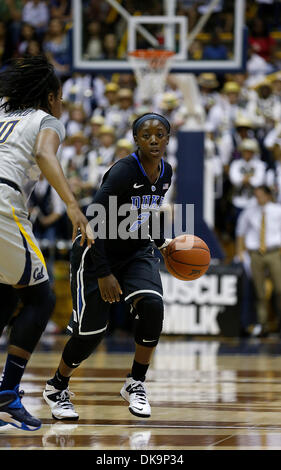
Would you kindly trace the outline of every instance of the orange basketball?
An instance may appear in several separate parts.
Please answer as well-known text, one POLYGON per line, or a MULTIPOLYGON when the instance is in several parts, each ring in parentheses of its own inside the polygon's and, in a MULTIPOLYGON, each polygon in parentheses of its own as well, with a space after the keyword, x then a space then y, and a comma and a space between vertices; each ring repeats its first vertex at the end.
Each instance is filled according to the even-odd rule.
POLYGON ((194 235, 188 235, 184 234, 173 239, 168 246, 164 258, 167 270, 175 277, 181 280, 195 280, 202 276, 208 269, 210 262, 210 252, 206 243, 200 238, 194 235))

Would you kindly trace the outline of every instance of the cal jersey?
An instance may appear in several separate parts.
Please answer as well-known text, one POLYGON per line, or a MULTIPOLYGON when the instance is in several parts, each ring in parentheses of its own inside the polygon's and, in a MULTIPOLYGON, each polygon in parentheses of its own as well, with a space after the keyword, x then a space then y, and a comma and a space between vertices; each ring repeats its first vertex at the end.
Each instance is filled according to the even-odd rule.
POLYGON ((40 175, 40 170, 36 162, 34 150, 37 137, 40 131, 47 127, 56 131, 61 141, 64 137, 64 127, 60 121, 42 110, 28 109, 9 113, 1 113, 0 118, 0 283, 23 286, 38 284, 47 280, 48 276, 45 261, 32 230, 32 224, 28 218, 27 201, 40 175))
POLYGON ((26 109, 28 110, 21 110, 9 113, 2 113, 0 116, 0 177, 5 178, 17 184, 26 200, 28 199, 40 175, 40 170, 36 162, 34 152, 34 147, 39 131, 45 128, 52 128, 57 132, 61 142, 64 138, 65 132, 63 124, 55 118, 42 110, 26 109))

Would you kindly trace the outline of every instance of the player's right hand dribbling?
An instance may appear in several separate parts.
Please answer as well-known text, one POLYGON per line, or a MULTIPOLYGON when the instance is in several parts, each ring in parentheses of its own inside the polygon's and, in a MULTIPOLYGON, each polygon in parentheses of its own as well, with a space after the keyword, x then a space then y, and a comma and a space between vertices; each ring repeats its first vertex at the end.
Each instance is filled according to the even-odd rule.
POLYGON ((98 283, 101 295, 103 301, 111 303, 118 302, 120 301, 120 295, 122 295, 122 291, 119 283, 115 276, 112 274, 102 278, 98 278, 98 283))

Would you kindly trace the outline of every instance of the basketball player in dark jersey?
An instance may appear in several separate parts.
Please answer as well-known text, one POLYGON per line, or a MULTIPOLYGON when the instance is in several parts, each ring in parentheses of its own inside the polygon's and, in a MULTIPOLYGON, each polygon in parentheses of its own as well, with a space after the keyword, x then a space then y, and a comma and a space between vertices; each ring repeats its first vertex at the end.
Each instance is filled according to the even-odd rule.
POLYGON ((105 226, 105 232, 96 234, 93 218, 90 224, 95 234, 95 245, 81 247, 78 236, 71 253, 71 285, 73 304, 73 314, 68 328, 73 334, 64 349, 59 366, 53 378, 47 382, 43 395, 56 419, 78 419, 78 414, 70 401, 69 380, 73 372, 97 347, 104 335, 107 328, 111 304, 121 300, 130 304, 135 320, 134 336, 136 347, 132 368, 120 393, 123 398, 129 402, 129 409, 135 416, 150 417, 151 411, 144 384, 145 378, 153 352, 158 342, 162 330, 163 314, 162 286, 159 271, 159 259, 154 256, 153 241, 163 254, 171 239, 165 240, 161 228, 153 232, 153 222, 157 220, 164 196, 171 183, 172 171, 171 166, 163 158, 169 140, 170 124, 163 116, 153 113, 147 113, 136 120, 133 124, 133 134, 137 148, 136 152, 116 162, 105 174, 100 188, 96 193, 93 206, 88 208, 88 219, 100 208, 104 210, 98 219, 100 228, 105 226), (130 218, 125 208, 129 208, 130 218))

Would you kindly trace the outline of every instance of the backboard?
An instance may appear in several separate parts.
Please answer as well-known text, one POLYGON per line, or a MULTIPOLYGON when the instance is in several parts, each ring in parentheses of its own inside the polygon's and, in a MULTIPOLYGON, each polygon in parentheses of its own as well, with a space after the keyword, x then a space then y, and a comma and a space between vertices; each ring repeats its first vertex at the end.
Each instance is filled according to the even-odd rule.
POLYGON ((171 73, 198 73, 210 71, 215 73, 238 72, 245 68, 246 54, 247 32, 244 24, 245 0, 207 0, 200 6, 191 0, 124 0, 74 0, 73 5, 74 26, 73 31, 73 70, 99 72, 131 72, 132 68, 128 58, 128 52, 137 49, 166 49, 175 52, 172 64, 171 73))

